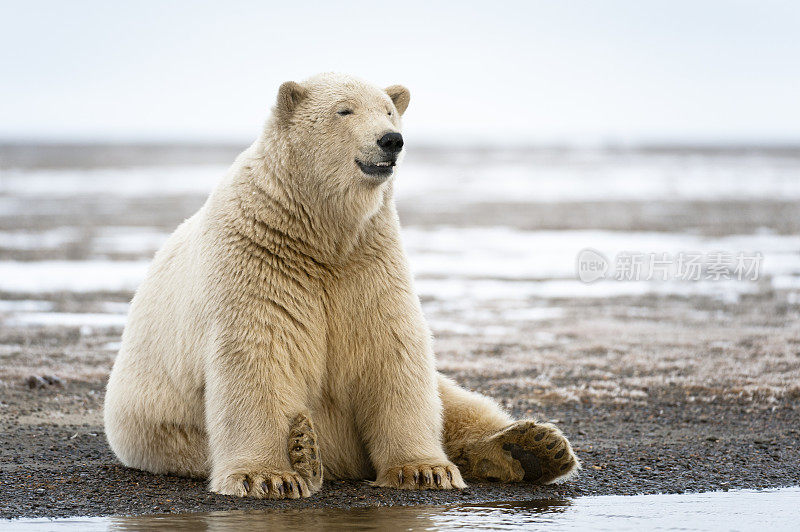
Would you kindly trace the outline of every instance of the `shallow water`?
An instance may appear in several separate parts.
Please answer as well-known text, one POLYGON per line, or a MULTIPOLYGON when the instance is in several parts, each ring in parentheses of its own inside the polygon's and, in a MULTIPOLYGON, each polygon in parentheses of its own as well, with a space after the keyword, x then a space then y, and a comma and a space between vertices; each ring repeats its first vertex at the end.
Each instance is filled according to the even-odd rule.
POLYGON ((800 529, 800 487, 763 491, 743 490, 694 494, 584 497, 571 500, 539 500, 430 507, 368 508, 349 510, 322 509, 252 512, 224 512, 146 516, 55 519, 25 519, 0 522, 0 530, 195 530, 199 529, 214 530, 275 529, 288 530, 469 530, 478 528, 492 530, 682 530, 718 531, 727 530, 767 530, 771 532, 800 529))

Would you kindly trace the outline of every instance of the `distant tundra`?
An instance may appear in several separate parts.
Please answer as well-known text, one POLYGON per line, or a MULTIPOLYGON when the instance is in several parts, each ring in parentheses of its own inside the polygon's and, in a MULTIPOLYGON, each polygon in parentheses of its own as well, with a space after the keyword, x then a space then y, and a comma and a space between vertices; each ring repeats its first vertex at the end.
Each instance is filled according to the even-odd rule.
POLYGON ((321 489, 323 478, 372 479, 377 486, 406 489, 461 489, 467 479, 548 483, 569 477, 580 467, 568 441, 554 425, 529 420, 515 421, 491 399, 464 389, 436 371, 430 332, 424 318, 401 243, 392 190, 404 144, 400 121, 410 102, 409 90, 397 84, 382 90, 350 76, 326 73, 301 82, 282 83, 273 112, 257 140, 241 154, 199 211, 180 225, 160 249, 133 300, 121 347, 109 380, 105 402, 105 428, 110 446, 124 465, 156 473, 208 478, 212 492, 272 499, 307 497, 321 489))

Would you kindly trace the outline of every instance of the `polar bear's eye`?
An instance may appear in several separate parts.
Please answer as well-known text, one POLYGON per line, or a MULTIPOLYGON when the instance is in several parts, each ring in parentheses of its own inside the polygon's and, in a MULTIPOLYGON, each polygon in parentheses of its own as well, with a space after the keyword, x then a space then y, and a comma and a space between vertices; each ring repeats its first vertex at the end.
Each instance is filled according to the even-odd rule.
POLYGON ((338 111, 337 114, 344 116, 348 115, 353 114, 353 111, 349 109, 345 109, 338 111))
POLYGON ((386 113, 390 116, 393 114, 391 110, 390 110, 386 113))

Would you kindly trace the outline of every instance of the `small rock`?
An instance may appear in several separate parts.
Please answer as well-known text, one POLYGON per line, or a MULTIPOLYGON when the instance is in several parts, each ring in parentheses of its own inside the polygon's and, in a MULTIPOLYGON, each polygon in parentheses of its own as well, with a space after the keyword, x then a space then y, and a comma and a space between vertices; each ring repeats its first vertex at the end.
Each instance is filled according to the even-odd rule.
POLYGON ((46 388, 49 384, 44 378, 35 375, 31 375, 25 381, 28 388, 33 389, 39 389, 46 388))
POLYGON ((42 389, 51 386, 56 386, 61 387, 63 383, 62 379, 54 375, 45 375, 41 376, 35 375, 30 375, 25 382, 29 389, 42 389))
POLYGON ((58 377, 54 375, 43 375, 42 379, 52 386, 59 386, 59 387, 63 385, 63 380, 58 377))
POLYGON ((712 442, 716 442, 720 440, 719 439, 717 436, 712 436, 714 435, 706 437, 706 441, 712 442))

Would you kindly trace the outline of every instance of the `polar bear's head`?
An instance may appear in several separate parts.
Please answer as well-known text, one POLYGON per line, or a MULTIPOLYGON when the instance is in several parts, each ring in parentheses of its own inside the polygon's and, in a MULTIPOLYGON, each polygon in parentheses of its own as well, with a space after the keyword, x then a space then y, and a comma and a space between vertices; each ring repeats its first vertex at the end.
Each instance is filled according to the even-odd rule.
POLYGON ((338 74, 323 74, 299 83, 289 81, 281 85, 271 123, 283 149, 289 149, 288 159, 298 171, 295 177, 331 194, 361 190, 377 190, 392 177, 402 151, 401 117, 410 102, 410 93, 404 86, 394 85, 382 90, 356 78, 338 74))

